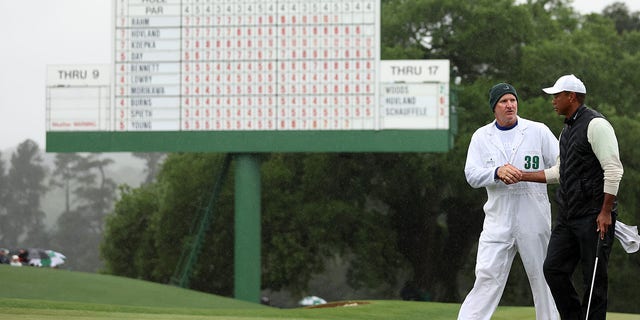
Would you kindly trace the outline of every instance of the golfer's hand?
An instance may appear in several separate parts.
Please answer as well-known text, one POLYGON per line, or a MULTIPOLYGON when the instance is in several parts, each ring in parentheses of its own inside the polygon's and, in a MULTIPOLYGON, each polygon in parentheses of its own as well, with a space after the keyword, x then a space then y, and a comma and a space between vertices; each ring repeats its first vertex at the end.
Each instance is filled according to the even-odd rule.
POLYGON ((519 182, 522 177, 522 172, 518 169, 510 164, 506 164, 501 167, 498 170, 497 174, 499 179, 502 181, 506 184, 511 184, 519 182))
POLYGON ((597 231, 600 232, 600 238, 603 239, 608 230, 612 223, 611 213, 610 211, 608 212, 604 210, 602 210, 597 217, 597 231))

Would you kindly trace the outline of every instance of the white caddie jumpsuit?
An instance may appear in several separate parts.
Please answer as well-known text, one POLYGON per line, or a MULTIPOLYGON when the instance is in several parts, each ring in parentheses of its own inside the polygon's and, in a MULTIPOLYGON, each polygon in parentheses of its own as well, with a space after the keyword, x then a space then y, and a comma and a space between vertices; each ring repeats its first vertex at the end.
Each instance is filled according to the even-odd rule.
POLYGON ((530 283, 537 320, 550 320, 559 319, 553 298, 546 283, 543 271, 543 266, 551 231, 551 214, 546 183, 524 182, 508 185, 494 178, 495 169, 508 163, 524 171, 538 171, 554 166, 559 152, 559 142, 546 125, 518 117, 518 126, 506 131, 498 129, 493 122, 478 129, 473 135, 469 146, 465 167, 465 175, 468 182, 473 188, 486 188, 488 198, 483 208, 485 215, 483 227, 479 240, 475 274, 476 278, 473 288, 463 302, 458 316, 458 320, 490 319, 501 299, 516 252, 520 255, 530 283))

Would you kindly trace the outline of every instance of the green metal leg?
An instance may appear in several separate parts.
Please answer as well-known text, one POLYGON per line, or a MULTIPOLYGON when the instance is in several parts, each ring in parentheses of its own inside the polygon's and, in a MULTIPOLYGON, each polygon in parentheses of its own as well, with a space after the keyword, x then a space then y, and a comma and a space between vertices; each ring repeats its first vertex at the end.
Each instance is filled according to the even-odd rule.
POLYGON ((234 295, 236 299, 258 303, 260 303, 261 270, 261 182, 259 161, 256 155, 246 154, 237 154, 235 160, 235 247, 234 270, 234 295))

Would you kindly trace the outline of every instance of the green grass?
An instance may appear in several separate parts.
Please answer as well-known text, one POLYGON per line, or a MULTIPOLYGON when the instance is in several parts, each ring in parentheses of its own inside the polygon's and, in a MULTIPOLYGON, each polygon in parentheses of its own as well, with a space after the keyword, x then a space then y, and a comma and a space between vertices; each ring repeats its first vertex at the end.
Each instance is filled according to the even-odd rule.
MULTIPOLYGON (((111 319, 141 319, 216 320, 220 319, 239 320, 270 320, 274 319, 295 320, 301 319, 335 320, 347 319, 352 320, 407 320, 412 319, 447 320, 456 318, 459 304, 381 300, 358 301, 357 305, 336 307, 280 309, 156 283, 112 276, 52 269, 28 267, 18 268, 0 265, 0 315, 1 319, 86 320, 111 319)), ((500 307, 492 319, 500 320, 536 319, 532 307, 500 307)), ((640 315, 608 313, 608 320, 640 320, 640 315)))

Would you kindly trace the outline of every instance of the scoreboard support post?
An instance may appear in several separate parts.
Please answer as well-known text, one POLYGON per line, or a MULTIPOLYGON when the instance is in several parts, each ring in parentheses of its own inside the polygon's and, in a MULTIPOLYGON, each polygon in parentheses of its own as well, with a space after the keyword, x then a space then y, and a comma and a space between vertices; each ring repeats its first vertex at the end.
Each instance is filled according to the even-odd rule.
POLYGON ((237 299, 256 303, 260 301, 261 274, 261 186, 260 165, 257 155, 243 153, 235 155, 235 211, 234 280, 234 297, 237 299))

